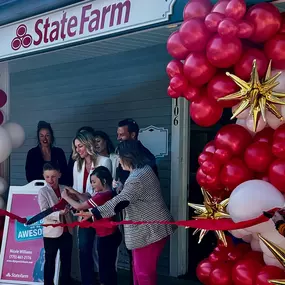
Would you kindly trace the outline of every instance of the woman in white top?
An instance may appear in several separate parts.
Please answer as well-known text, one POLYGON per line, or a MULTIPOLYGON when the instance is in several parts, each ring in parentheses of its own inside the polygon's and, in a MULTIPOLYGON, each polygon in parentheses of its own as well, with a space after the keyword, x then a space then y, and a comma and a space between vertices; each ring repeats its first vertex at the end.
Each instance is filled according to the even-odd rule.
POLYGON ((96 131, 94 132, 95 140, 95 150, 100 156, 109 157, 112 163, 112 169, 111 173, 114 180, 116 176, 116 170, 119 165, 119 158, 117 154, 115 154, 115 149, 113 144, 111 140, 107 134, 105 132, 101 131, 96 131))
MULTIPOLYGON (((72 143, 73 154, 72 157, 75 161, 73 169, 73 188, 80 193, 87 193, 91 196, 93 191, 90 182, 90 175, 95 168, 99 166, 105 166, 112 172, 112 163, 110 158, 98 155, 95 150, 95 138, 93 133, 83 130, 78 132, 72 143)), ((79 252, 80 266, 82 285, 93 285, 94 273, 98 273, 98 254, 96 248, 96 244, 97 242, 95 229, 91 228, 78 228, 79 252)))

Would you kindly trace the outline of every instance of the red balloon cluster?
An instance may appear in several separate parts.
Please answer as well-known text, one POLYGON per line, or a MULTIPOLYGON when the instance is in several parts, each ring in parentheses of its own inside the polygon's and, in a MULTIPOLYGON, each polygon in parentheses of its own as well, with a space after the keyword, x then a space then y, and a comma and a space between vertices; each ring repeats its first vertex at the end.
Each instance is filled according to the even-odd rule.
POLYGON ((233 124, 227 125, 221 128, 216 135, 215 139, 207 144, 198 159, 200 167, 197 172, 196 177, 198 184, 210 192, 213 196, 220 197, 229 196, 231 191, 235 189, 241 183, 251 179, 259 179, 267 181, 274 185, 280 191, 285 193, 285 124, 274 130, 268 127, 264 129, 253 137, 249 133, 245 128, 239 125, 233 124))
POLYGON ((224 196, 223 190, 227 189, 227 195, 229 195, 232 190, 241 183, 253 178, 253 172, 248 168, 243 159, 243 155, 246 149, 252 143, 252 137, 248 131, 242 126, 234 124, 230 124, 221 128, 216 135, 215 139, 207 144, 198 159, 200 167, 197 172, 196 178, 199 185, 209 191, 213 196, 220 197, 220 195, 224 196))
POLYGON ((218 102, 219 98, 238 91, 238 86, 224 73, 228 70, 245 80, 249 80, 253 60, 256 59, 259 75, 264 76, 270 59, 273 59, 273 67, 283 69, 285 68, 285 18, 272 3, 259 3, 247 9, 245 0, 220 0, 213 6, 210 0, 190 0, 184 10, 184 21, 178 30, 169 37, 167 44, 167 50, 174 59, 167 66, 167 73, 170 78, 170 84, 168 88, 168 95, 172 98, 183 97, 191 102, 190 115, 193 121, 200 126, 208 127, 218 122, 222 115, 223 108, 233 107, 237 101, 218 102))
POLYGON ((254 284, 259 285, 269 285, 268 279, 283 279, 285 276, 285 272, 281 269, 275 266, 268 266, 264 264, 262 252, 252 251, 248 244, 242 243, 235 246, 231 243, 226 247, 219 245, 217 246, 207 259, 202 260, 197 267, 196 272, 198 278, 202 284, 211 285, 250 285, 254 284))

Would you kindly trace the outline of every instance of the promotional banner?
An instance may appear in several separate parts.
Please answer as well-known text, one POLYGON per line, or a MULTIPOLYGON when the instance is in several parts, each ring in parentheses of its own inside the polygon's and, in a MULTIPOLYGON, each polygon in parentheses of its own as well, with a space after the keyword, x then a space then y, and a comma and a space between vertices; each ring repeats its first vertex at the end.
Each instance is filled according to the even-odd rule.
MULTIPOLYGON (((0 284, 43 284, 44 254, 42 221, 41 221, 29 226, 20 223, 7 217, 5 223, 0 259, 0 270, 1 275, 0 284)), ((22 187, 10 187, 9 197, 7 205, 7 210, 12 212, 20 216, 30 218, 40 210, 37 199, 38 190, 45 184, 42 182, 34 182, 22 187)), ((56 280, 58 275, 58 267, 57 265, 56 274, 56 280)), ((57 284, 57 279, 55 283, 57 284)))

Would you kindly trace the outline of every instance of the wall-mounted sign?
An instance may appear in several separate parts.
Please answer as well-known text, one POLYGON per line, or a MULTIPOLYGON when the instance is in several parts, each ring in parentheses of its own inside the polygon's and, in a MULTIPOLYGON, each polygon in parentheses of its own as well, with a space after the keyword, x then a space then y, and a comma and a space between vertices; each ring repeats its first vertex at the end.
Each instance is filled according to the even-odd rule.
POLYGON ((0 59, 6 58, 38 51, 44 50, 91 39, 151 25, 169 20, 175 0, 108 0, 100 1, 92 0, 70 6, 15 23, 4 26, 0 28, 0 36, 1 40, 0 51, 0 59))
POLYGON ((163 157, 168 155, 168 129, 156 127, 151 125, 152 126, 145 127, 147 128, 140 129, 139 135, 139 139, 143 144, 146 148, 147 148, 153 153, 155 157, 163 157))

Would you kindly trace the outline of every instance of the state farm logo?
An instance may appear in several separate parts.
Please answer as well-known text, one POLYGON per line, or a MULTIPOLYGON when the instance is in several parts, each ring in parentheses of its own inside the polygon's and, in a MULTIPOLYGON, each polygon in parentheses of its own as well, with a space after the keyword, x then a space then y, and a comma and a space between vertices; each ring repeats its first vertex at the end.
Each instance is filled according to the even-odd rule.
POLYGON ((11 46, 13 50, 17 50, 21 48, 19 47, 27 48, 30 46, 31 46, 33 39, 32 41, 32 36, 29 34, 27 34, 27 26, 23 24, 19 26, 16 31, 16 36, 12 41, 11 46))

